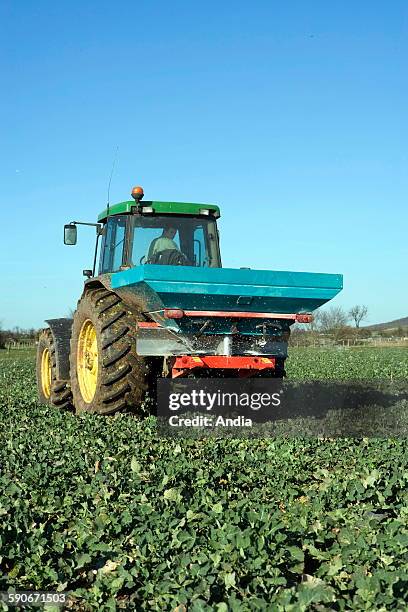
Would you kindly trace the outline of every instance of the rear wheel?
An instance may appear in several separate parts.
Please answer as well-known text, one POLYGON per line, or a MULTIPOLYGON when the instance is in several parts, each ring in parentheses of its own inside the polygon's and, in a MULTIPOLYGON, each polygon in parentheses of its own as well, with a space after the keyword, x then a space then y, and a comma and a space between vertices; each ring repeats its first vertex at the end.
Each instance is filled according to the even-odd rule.
POLYGON ((137 355, 134 329, 136 321, 142 317, 141 313, 130 313, 120 298, 114 293, 104 288, 95 288, 87 291, 80 300, 74 316, 71 339, 70 358, 71 384, 75 408, 77 413, 85 411, 102 414, 110 414, 122 410, 129 409, 140 414, 147 413, 144 402, 149 385, 148 375, 149 371, 147 360, 137 355))
POLYGON ((68 409, 72 407, 72 398, 70 389, 66 381, 57 379, 56 357, 54 340, 50 329, 44 329, 40 334, 37 347, 36 372, 38 396, 41 403, 54 406, 59 408, 68 409))

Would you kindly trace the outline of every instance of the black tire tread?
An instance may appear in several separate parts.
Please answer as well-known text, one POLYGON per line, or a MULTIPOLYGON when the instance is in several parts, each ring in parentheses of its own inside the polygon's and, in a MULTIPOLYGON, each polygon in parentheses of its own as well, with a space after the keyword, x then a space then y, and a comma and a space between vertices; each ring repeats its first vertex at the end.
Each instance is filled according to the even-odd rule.
POLYGON ((130 364, 126 364, 125 366, 120 369, 116 372, 115 372, 109 377, 107 377, 103 384, 106 386, 109 386, 117 382, 118 382, 130 372, 132 368, 130 364))
POLYGON ((123 310, 118 313, 117 313, 108 320, 106 321, 102 327, 102 331, 104 331, 107 329, 117 321, 126 315, 126 311, 123 310))
POLYGON ((69 381, 57 379, 56 354, 54 341, 51 329, 45 328, 40 333, 37 352, 37 380, 38 394, 40 401, 49 405, 66 410, 72 410, 72 395, 69 383, 69 381), (50 352, 51 368, 51 392, 49 400, 44 398, 41 389, 40 362, 41 348, 45 346, 48 346, 50 352))
POLYGON ((104 359, 103 363, 104 367, 108 367, 113 365, 116 363, 128 354, 130 350, 130 346, 126 346, 121 350, 116 352, 109 356, 109 358, 105 359, 104 359))
POLYGON ((135 321, 144 319, 141 312, 130 313, 118 295, 103 288, 87 288, 78 303, 78 307, 74 317, 70 354, 71 384, 74 396, 74 401, 77 412, 95 412, 101 414, 111 414, 120 410, 130 410, 139 414, 143 413, 143 399, 149 386, 148 377, 149 369, 147 359, 138 356, 136 352, 135 331, 135 321), (92 402, 86 403, 81 394, 76 373, 76 354, 79 331, 86 317, 95 325, 99 350, 99 364, 97 388, 92 402))

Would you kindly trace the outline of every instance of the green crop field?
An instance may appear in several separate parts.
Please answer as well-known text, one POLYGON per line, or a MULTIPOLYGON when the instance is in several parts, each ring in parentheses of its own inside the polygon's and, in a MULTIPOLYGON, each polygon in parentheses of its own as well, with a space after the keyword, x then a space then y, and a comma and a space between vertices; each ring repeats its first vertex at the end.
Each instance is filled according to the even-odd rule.
MULTIPOLYGON (((403 439, 345 439, 169 440, 157 438, 153 416, 141 422, 129 414, 109 418, 85 414, 79 418, 37 403, 32 353, 2 352, 0 358, 0 589, 71 591, 74 610, 214 610, 221 612, 232 610, 406 610, 408 598, 408 442, 403 439)), ((292 349, 287 369, 290 378, 408 379, 408 351, 404 349, 363 349, 346 350, 292 349)))

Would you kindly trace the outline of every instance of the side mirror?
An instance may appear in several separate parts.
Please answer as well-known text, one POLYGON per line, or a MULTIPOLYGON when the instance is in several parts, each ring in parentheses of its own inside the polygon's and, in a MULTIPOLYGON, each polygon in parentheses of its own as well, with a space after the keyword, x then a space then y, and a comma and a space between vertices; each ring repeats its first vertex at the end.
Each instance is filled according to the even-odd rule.
POLYGON ((88 277, 86 278, 91 278, 93 274, 92 270, 88 269, 84 269, 83 272, 83 276, 88 277))
POLYGON ((76 245, 77 241, 77 229, 76 225, 72 224, 68 224, 64 226, 64 244, 72 246, 72 245, 76 245))

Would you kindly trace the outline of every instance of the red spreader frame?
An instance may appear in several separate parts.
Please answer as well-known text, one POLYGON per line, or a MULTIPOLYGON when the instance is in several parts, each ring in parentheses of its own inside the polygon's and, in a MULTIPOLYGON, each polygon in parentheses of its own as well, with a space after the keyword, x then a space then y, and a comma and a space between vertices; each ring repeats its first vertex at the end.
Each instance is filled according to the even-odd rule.
POLYGON ((187 310, 164 308, 163 313, 164 317, 170 319, 180 319, 184 317, 188 317, 229 318, 235 318, 252 319, 256 318, 269 319, 275 319, 292 320, 301 323, 311 323, 314 317, 309 313, 271 313, 257 312, 213 311, 187 310))
POLYGON ((181 356, 176 357, 172 369, 172 378, 185 376, 192 370, 199 368, 212 369, 228 369, 237 371, 239 376, 244 377, 249 377, 262 370, 271 369, 275 369, 276 365, 276 358, 237 356, 181 356))

